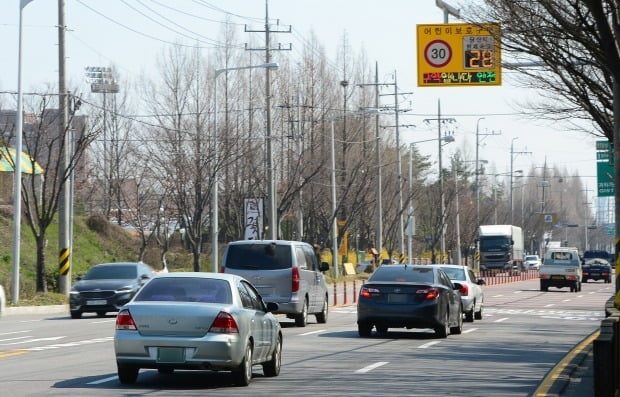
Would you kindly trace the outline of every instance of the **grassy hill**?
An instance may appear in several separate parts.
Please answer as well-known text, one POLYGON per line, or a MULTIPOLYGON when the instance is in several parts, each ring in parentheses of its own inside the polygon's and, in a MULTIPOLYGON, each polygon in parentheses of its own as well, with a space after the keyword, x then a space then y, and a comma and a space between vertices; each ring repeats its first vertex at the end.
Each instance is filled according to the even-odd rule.
MULTIPOLYGON (((72 266, 71 271, 73 281, 77 275, 84 274, 93 264, 117 261, 138 261, 140 242, 138 238, 116 225, 92 218, 78 217, 74 219, 72 266)), ((67 299, 63 294, 57 293, 58 265, 58 226, 57 221, 49 227, 47 238, 48 243, 45 252, 48 293, 36 293, 36 244, 30 229, 24 221, 21 233, 19 305, 66 303, 67 299)), ((12 264, 13 242, 13 216, 9 210, 0 211, 0 282, 6 291, 8 303, 12 301, 10 297, 13 275, 12 264)), ((168 266, 180 269, 191 267, 191 256, 184 252, 179 251, 168 254, 168 266)), ((144 261, 157 269, 161 268, 158 247, 149 247, 144 261)))

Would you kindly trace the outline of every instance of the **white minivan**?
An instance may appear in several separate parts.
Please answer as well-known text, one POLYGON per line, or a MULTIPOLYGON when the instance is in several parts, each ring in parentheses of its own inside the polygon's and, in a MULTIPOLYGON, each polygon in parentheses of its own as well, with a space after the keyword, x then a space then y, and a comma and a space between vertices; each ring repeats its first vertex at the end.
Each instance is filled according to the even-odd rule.
POLYGON ((274 240, 243 240, 229 243, 223 255, 221 271, 242 276, 253 284, 261 295, 264 301, 278 303, 279 309, 274 313, 285 314, 289 318, 294 319, 296 325, 302 327, 306 326, 309 314, 314 314, 318 323, 326 323, 328 314, 328 291, 323 272, 329 270, 329 264, 325 262, 319 264, 319 259, 310 244, 298 241, 274 240))

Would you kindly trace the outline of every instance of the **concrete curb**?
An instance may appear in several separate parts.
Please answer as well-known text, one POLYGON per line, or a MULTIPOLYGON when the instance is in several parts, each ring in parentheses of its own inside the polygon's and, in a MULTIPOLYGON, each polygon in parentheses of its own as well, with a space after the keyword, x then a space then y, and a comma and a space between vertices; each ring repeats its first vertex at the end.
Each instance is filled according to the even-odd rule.
POLYGON ((18 315, 41 314, 57 314, 62 313, 69 314, 69 307, 68 303, 63 305, 54 305, 32 306, 6 306, 2 312, 2 316, 14 316, 18 315))

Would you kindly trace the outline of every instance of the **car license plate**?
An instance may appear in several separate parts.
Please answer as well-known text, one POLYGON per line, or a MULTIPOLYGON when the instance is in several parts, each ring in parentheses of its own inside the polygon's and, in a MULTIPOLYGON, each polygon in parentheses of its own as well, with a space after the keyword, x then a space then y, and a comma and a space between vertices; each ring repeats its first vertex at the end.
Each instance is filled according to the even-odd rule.
POLYGON ((598 276, 601 274, 597 273, 592 273, 589 275, 594 276, 598 276))
POLYGON ((550 278, 555 279, 564 279, 564 276, 560 275, 554 275, 550 278))
POLYGON ((105 305, 107 304, 107 300, 103 299, 98 299, 100 300, 87 300, 86 303, 87 305, 92 306, 98 306, 105 305))
POLYGON ((388 297, 388 302, 390 303, 394 303, 398 304, 407 303, 408 299, 407 300, 408 295, 404 294, 389 294, 388 297))
POLYGON ((185 360, 185 348, 167 348, 159 347, 158 352, 157 361, 161 363, 183 363, 185 360))

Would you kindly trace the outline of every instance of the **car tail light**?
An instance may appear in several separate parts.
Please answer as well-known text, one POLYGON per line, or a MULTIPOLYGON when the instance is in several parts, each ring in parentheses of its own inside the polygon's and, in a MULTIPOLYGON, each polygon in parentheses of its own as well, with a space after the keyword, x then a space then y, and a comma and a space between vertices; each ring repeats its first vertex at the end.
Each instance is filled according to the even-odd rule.
POLYGON ((223 333, 227 334, 240 333, 236 322, 230 313, 224 312, 220 312, 214 321, 209 330, 209 332, 218 333, 223 333))
POLYGON ((541 274, 540 277, 542 279, 549 279, 550 277, 549 275, 545 274, 541 274))
POLYGON ((603 272, 602 273, 603 276, 608 276, 609 274, 609 272, 605 272, 607 271, 603 272))
POLYGON ((369 298, 373 295, 371 294, 376 294, 380 293, 380 290, 376 288, 364 286, 362 286, 360 290, 360 297, 367 298, 369 298))
POLYGON ((135 330, 137 329, 133 319, 128 309, 124 309, 118 313, 116 320, 116 330, 135 330))
POLYGON ((220 268, 220 273, 225 273, 225 268, 226 267, 222 266, 220 268))
POLYGON ((581 272, 584 274, 582 275, 589 275, 589 272, 585 271, 581 272))
POLYGON ((424 299, 427 300, 432 300, 438 297, 440 293, 438 288, 432 287, 430 288, 417 290, 416 294, 424 295, 424 299))
POLYGON ((460 287, 459 292, 463 295, 468 295, 468 292, 469 288, 467 284, 461 284, 461 289, 460 287))
POLYGON ((569 280, 576 280, 576 276, 574 275, 567 275, 566 279, 567 278, 569 280))
POLYGON ((293 267, 292 268, 292 284, 291 288, 292 292, 298 292, 300 287, 300 277, 299 268, 295 266, 293 267))

